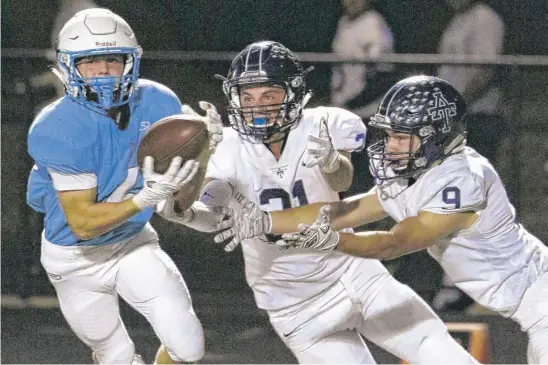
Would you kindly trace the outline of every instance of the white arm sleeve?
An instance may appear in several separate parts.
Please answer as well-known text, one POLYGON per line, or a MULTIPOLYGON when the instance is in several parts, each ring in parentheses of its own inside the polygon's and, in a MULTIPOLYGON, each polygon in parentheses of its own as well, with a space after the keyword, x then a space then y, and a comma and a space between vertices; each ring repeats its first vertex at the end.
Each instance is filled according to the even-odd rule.
POLYGON ((53 185, 56 190, 60 191, 77 190, 85 190, 93 188, 97 186, 97 178, 95 174, 91 173, 73 174, 69 174, 61 173, 51 169, 47 169, 52 179, 53 185))

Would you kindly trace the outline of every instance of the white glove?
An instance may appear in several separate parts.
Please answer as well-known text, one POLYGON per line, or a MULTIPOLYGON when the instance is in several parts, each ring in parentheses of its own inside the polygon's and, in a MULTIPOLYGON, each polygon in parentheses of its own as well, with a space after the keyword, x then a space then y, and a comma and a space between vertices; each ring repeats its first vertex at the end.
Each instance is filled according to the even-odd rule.
POLYGON ((223 125, 221 117, 218 113, 215 106, 208 102, 204 101, 200 101, 199 106, 202 110, 206 112, 206 116, 201 116, 188 105, 186 104, 183 105, 181 110, 183 114, 191 115, 200 119, 206 123, 209 134, 210 143, 209 148, 210 150, 214 150, 218 143, 222 142, 223 136, 223 125))
POLYGON ((323 172, 328 173, 332 173, 338 170, 340 166, 339 153, 334 147, 330 138, 327 123, 327 117, 322 117, 320 124, 320 129, 318 137, 310 135, 308 137, 307 147, 308 159, 302 164, 309 168, 319 165, 323 172))
POLYGON ((329 207, 330 206, 326 205, 320 209, 317 220, 311 225, 299 224, 299 228, 300 232, 296 233, 287 233, 282 235, 282 239, 277 241, 276 244, 282 248, 311 248, 321 250, 331 250, 335 249, 339 241, 340 237, 338 232, 332 230, 330 226, 329 207))
POLYGON ((163 201, 156 206, 156 212, 165 219, 183 225, 201 232, 209 233, 227 229, 233 226, 232 211, 229 207, 215 206, 217 207, 208 207, 203 203, 198 201, 194 203, 188 210, 181 214, 175 213, 175 200, 173 195, 167 199, 163 201))
POLYGON ((233 227, 216 235, 214 239, 215 243, 220 243, 232 237, 232 239, 225 247, 225 251, 229 252, 234 250, 243 240, 260 236, 269 233, 271 228, 271 215, 267 212, 263 212, 258 205, 248 199, 240 193, 236 193, 234 197, 237 202, 242 206, 241 210, 236 212, 233 219, 234 225, 233 227))
POLYGON ((177 156, 173 158, 167 171, 163 174, 154 173, 154 159, 150 156, 145 156, 142 169, 143 179, 143 188, 132 198, 137 207, 142 210, 146 208, 155 206, 162 201, 170 197, 183 186, 192 180, 193 176, 198 172, 199 163, 193 160, 188 160, 181 168, 182 158, 177 156))

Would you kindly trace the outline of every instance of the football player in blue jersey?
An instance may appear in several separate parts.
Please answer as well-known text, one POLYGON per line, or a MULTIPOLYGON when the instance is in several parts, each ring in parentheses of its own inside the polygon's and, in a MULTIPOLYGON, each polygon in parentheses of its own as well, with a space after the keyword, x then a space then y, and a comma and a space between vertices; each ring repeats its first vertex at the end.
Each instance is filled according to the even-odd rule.
MULTIPOLYGON (((205 102, 199 103, 207 115, 201 117, 189 107, 182 107, 178 97, 167 87, 155 82, 138 78, 141 49, 132 30, 125 20, 106 9, 95 8, 82 11, 69 20, 60 32, 57 49, 58 75, 65 85, 66 95, 42 110, 33 123, 28 134, 28 150, 35 162, 28 183, 27 201, 32 208, 45 214, 41 261, 57 293, 61 310, 72 330, 93 352, 94 361, 101 363, 142 363, 120 317, 119 296, 148 319, 163 344, 156 357, 156 362, 195 362, 204 355, 204 340, 202 327, 194 312, 187 287, 177 267, 159 245, 158 236, 149 223, 154 207, 181 189, 191 180, 200 179, 199 164, 205 165, 216 144, 222 139, 222 122, 213 105, 205 102), (174 158, 165 174, 155 173, 153 157, 147 156, 140 172, 136 160, 136 152, 140 139, 151 125, 162 118, 184 112, 208 124, 210 143, 196 161, 182 162, 180 157, 174 158)), ((199 214, 216 216, 220 214, 201 210, 199 214)))

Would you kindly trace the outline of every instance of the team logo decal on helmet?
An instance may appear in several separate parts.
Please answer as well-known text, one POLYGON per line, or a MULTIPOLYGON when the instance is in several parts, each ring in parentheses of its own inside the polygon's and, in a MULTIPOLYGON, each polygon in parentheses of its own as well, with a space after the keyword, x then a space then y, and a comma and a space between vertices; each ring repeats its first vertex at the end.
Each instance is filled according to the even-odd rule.
POLYGON ((442 120, 443 122, 442 132, 449 132, 451 127, 450 124, 450 118, 456 116, 457 112, 456 103, 447 101, 441 92, 433 92, 434 102, 434 106, 427 109, 428 113, 432 118, 432 120, 442 120))

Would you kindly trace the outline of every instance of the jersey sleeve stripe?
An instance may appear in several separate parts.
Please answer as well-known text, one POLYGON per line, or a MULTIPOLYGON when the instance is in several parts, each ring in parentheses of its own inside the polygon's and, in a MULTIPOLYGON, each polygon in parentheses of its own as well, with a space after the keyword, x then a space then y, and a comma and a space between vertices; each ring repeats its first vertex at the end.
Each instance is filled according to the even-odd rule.
POLYGON ((97 186, 97 176, 92 173, 85 173, 76 175, 72 174, 63 174, 53 170, 47 169, 52 179, 55 190, 61 191, 76 190, 85 190, 93 188, 97 186))

